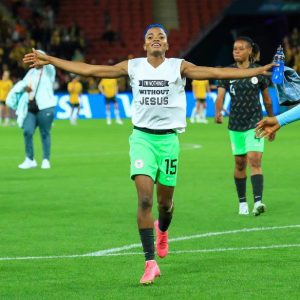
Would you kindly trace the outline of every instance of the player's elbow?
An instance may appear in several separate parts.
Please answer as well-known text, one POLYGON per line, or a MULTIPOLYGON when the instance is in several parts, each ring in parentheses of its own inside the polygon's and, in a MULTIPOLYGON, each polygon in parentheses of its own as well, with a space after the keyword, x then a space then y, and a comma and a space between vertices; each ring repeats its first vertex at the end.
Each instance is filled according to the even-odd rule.
POLYGON ((85 76, 96 76, 96 75, 93 68, 92 68, 88 66, 89 67, 82 68, 82 75, 85 76))

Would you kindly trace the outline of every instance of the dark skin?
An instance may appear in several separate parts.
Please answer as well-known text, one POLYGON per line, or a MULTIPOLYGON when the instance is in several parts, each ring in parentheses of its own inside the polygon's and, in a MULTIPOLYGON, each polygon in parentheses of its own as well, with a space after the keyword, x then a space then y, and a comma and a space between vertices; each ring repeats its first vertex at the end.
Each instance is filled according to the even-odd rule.
MULTIPOLYGON (((152 208, 153 204, 154 182, 149 176, 143 175, 137 175, 135 178, 135 183, 137 191, 138 197, 137 221, 140 229, 145 228, 152 228, 153 226, 152 208)), ((158 207, 159 212, 162 214, 169 210, 172 205, 172 200, 174 192, 174 187, 167 186, 160 184, 158 181, 156 184, 157 197, 158 207)))
MULTIPOLYGON (((92 65, 80 62, 74 62, 61 59, 43 54, 33 49, 33 52, 25 55, 23 61, 32 67, 50 64, 69 72, 84 76, 92 76, 104 78, 116 78, 128 75, 128 60, 124 61, 112 66, 110 65, 92 65)), ((255 76, 259 74, 264 74, 275 64, 270 64, 260 68, 246 70, 229 68, 217 68, 197 66, 184 60, 181 65, 181 75, 188 78, 201 80, 208 79, 235 79, 255 76)), ((138 175, 134 178, 138 196, 138 201, 137 220, 139 229, 148 228, 153 228, 152 206, 153 204, 154 182, 149 176, 143 175, 138 175)), ((166 53, 169 48, 166 34, 161 28, 157 27, 148 30, 146 34, 143 47, 146 52, 148 62, 154 69, 164 62, 166 53)), ((158 207, 160 213, 162 214, 172 210, 172 200, 174 192, 174 187, 163 185, 158 182, 156 184, 158 207)))
POLYGON ((280 129, 281 126, 279 124, 276 118, 277 117, 268 117, 258 122, 256 129, 256 136, 260 138, 264 137, 268 137, 273 134, 280 129))
MULTIPOLYGON (((244 155, 235 155, 235 161, 234 176, 237 178, 246 178, 246 173, 247 163, 250 167, 250 172, 251 176, 253 175, 262 174, 261 162, 262 158, 262 152, 257 152, 251 151, 244 155)), ((234 43, 233 51, 233 55, 234 59, 237 64, 238 68, 243 69, 247 69, 250 64, 250 56, 252 52, 252 48, 247 41, 241 40, 234 43)), ((223 123, 222 108, 223 110, 223 103, 226 91, 224 88, 218 88, 218 95, 216 101, 216 110, 215 121, 220 124, 223 123)), ((267 88, 262 91, 263 100, 265 107, 269 116, 273 116, 272 105, 272 101, 267 88)), ((274 140, 275 136, 274 134, 269 137, 270 141, 274 140)))

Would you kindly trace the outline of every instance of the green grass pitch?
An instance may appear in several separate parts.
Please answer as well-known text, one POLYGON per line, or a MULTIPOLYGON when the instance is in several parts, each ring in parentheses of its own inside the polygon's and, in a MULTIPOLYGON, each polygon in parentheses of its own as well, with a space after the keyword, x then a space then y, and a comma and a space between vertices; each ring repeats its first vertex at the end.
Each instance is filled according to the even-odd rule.
MULTIPOLYGON (((24 158, 22 131, 15 127, 1 127, 0 167, 0 205, 1 209, 0 228, 1 235, 0 250, 0 299, 239 299, 300 299, 300 144, 300 122, 287 126, 279 131, 273 143, 266 142, 263 164, 265 179, 264 198, 268 211, 262 216, 238 216, 237 211, 238 206, 233 179, 233 162, 226 125, 215 125, 211 118, 209 124, 189 124, 186 132, 180 136, 181 148, 178 182, 175 192, 175 208, 174 217, 169 233, 171 239, 169 256, 158 261, 162 274, 152 286, 140 286, 139 280, 143 272, 144 260, 140 247, 135 245, 140 243, 136 223, 136 211, 137 199, 134 184, 129 178, 129 153, 128 139, 132 127, 128 119, 123 126, 113 124, 107 127, 104 120, 79 120, 78 126, 72 126, 66 121, 55 121, 52 133, 52 169, 19 170, 17 166, 24 158), (102 256, 84 256, 99 251, 102 256)), ((35 137, 36 160, 41 163, 41 148, 38 132, 35 137)), ((251 187, 248 179, 247 194, 251 211, 253 206, 251 187)), ((153 210, 157 217, 156 203, 153 210)))

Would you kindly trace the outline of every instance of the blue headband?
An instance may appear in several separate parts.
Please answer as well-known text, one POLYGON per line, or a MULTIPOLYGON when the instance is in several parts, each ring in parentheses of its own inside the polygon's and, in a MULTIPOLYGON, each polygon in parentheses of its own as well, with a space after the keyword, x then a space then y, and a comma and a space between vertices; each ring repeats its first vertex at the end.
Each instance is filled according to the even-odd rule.
POLYGON ((144 32, 144 37, 145 37, 149 29, 154 28, 159 28, 163 30, 167 37, 168 33, 167 30, 165 28, 162 24, 156 23, 153 24, 151 24, 147 26, 144 32))

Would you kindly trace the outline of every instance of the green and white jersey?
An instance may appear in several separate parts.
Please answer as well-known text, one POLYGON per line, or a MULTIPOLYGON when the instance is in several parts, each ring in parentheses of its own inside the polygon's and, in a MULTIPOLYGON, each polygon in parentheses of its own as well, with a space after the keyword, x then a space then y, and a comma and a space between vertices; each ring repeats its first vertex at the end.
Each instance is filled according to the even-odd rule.
POLYGON ((183 131, 186 126, 186 101, 185 88, 186 79, 181 77, 180 67, 183 60, 174 58, 165 59, 163 63, 156 68, 149 64, 146 58, 136 58, 128 61, 128 72, 133 93, 132 118, 133 125, 140 127, 152 129, 173 129, 177 131, 183 131))

